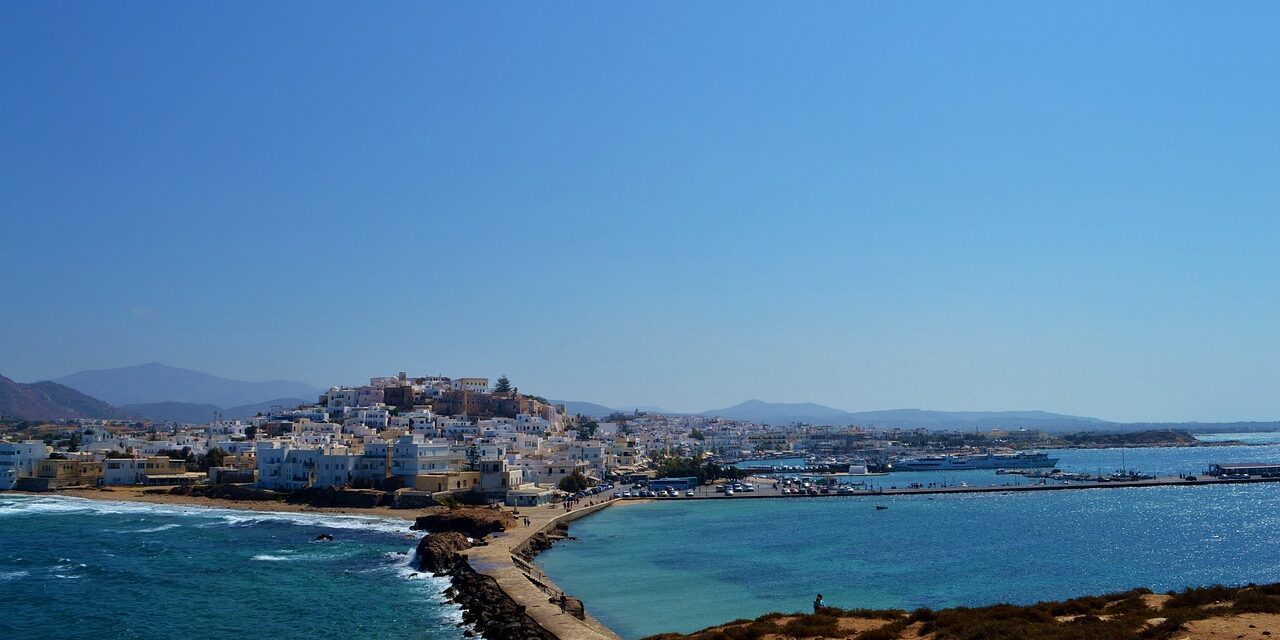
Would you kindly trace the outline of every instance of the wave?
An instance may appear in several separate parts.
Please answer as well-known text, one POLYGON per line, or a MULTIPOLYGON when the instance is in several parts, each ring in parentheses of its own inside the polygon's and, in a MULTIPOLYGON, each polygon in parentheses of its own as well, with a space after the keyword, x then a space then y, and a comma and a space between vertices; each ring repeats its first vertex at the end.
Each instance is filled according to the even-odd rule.
POLYGON ((6 572, 0 572, 0 581, 14 580, 29 576, 29 571, 8 571, 6 572))
POLYGON ((171 523, 154 527, 140 529, 127 532, 128 533, 151 533, 160 532, 183 526, 176 523, 171 523))
POLYGON ((411 533, 409 521, 397 518, 373 516, 241 510, 199 505, 179 505, 92 499, 58 495, 42 496, 10 495, 0 494, 0 517, 58 514, 91 514, 95 513, 179 516, 191 516, 218 519, 198 526, 249 526, 266 522, 286 522, 294 525, 353 530, 377 531, 386 533, 407 535, 411 533))
POLYGON ((251 557, 251 560, 258 561, 277 562, 290 561, 296 559, 291 557, 263 554, 259 554, 251 557))

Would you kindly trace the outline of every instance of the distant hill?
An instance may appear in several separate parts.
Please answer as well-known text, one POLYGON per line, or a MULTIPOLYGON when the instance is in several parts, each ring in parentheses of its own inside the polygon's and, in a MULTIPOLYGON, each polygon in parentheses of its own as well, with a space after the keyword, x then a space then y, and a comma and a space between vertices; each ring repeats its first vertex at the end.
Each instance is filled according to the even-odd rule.
POLYGON ((561 404, 565 406, 567 414, 571 416, 576 415, 583 415, 598 419, 603 418, 616 412, 614 409, 595 403, 579 401, 549 400, 553 404, 561 404))
POLYGON ((159 422, 171 422, 200 424, 219 419, 246 419, 251 418, 261 412, 265 412, 276 406, 293 407, 304 404, 311 405, 315 399, 308 400, 300 398, 280 398, 260 403, 227 408, 222 408, 215 405, 177 402, 166 402, 126 405, 121 408, 131 414, 159 422))
POLYGON ((590 402, 578 401, 550 400, 551 404, 562 404, 566 406, 566 410, 569 415, 583 415, 598 419, 617 413, 631 414, 637 411, 644 413, 658 413, 670 415, 679 415, 654 406, 641 405, 637 406, 627 406, 614 408, 590 402))
POLYGON ((15 382, 0 375, 0 416, 28 420, 64 420, 78 418, 105 419, 125 419, 131 417, 125 412, 112 406, 107 403, 60 384, 44 381, 26 384, 15 382))
POLYGON ((700 415, 721 417, 735 420, 752 421, 767 424, 788 424, 794 422, 837 425, 853 424, 852 414, 842 410, 814 403, 774 403, 753 399, 727 408, 702 412, 700 415))
POLYGON ((186 403, 212 405, 219 407, 236 407, 261 403, 281 398, 306 398, 308 402, 314 402, 322 390, 302 382, 283 380, 256 382, 233 380, 191 370, 168 366, 158 363, 110 369, 83 371, 54 380, 56 382, 118 406, 163 403, 186 403))
POLYGON ((1121 427, 1121 423, 1111 423, 1100 419, 1037 411, 934 411, 915 409, 892 410, 859 412, 849 414, 854 423, 871 426, 910 428, 922 427, 929 428, 983 428, 987 429, 1018 428, 1041 429, 1048 431, 1060 431, 1104 428, 1110 425, 1121 427))
POLYGON ((1091 418, 1037 411, 937 411, 914 409, 903 409, 857 412, 850 412, 814 403, 775 403, 758 400, 750 400, 731 407, 703 412, 699 415, 716 416, 739 420, 747 420, 765 424, 782 425, 798 422, 811 424, 841 426, 854 425, 890 428, 971 429, 1025 428, 1052 431, 1076 431, 1088 429, 1129 429, 1127 425, 1091 418))

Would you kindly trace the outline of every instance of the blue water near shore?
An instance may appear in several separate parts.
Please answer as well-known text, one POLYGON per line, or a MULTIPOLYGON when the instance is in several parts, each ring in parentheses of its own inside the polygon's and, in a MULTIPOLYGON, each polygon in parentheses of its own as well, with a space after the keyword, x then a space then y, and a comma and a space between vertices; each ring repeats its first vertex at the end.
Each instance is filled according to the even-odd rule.
MULTIPOLYGON (((1280 582, 1280 484, 1082 490, 1007 494, 676 501, 616 506, 573 524, 571 539, 540 555, 538 560, 552 579, 569 593, 582 596, 592 614, 627 639, 668 631, 690 631, 733 619, 808 608, 816 591, 832 606, 913 608, 1031 602, 1144 587, 1162 590, 1217 583, 1280 582)), ((1125 466, 1163 474, 1200 473, 1212 462, 1254 460, 1280 462, 1280 446, 1125 449, 1125 466)), ((1064 470, 1108 472, 1122 466, 1120 449, 1055 451, 1064 470)), ((1009 477, 974 471, 948 474, 952 480, 968 473, 975 484, 1006 482, 1009 477)), ((926 475, 901 473, 876 479, 894 482, 926 475)))
POLYGON ((377 518, 235 511, 208 508, 97 501, 55 496, 0 494, 0 638, 164 639, 191 637, 264 637, 276 639, 353 638, 461 638, 460 613, 439 595, 448 583, 408 567, 417 536, 408 536, 407 523, 377 518), (332 542, 313 541, 321 532, 335 536, 332 542))

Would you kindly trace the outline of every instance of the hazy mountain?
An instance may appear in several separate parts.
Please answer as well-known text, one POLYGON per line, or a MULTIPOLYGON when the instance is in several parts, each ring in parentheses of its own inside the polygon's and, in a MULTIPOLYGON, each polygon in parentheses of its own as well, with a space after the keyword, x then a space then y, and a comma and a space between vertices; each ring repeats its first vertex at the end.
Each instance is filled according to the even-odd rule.
POLYGON ((679 415, 679 413, 668 411, 660 407, 651 405, 629 405, 625 406, 617 407, 617 411, 625 413, 632 413, 636 412, 647 413, 653 413, 671 415, 679 415))
POLYGON ((888 410, 860 412, 848 414, 855 424, 874 426, 912 428, 916 427, 937 428, 1012 428, 1022 427, 1052 430, 1101 428, 1110 425, 1120 426, 1120 423, 1112 423, 1099 419, 1036 411, 934 411, 915 409, 888 410))
POLYGON ((122 409, 132 414, 155 421, 200 424, 217 419, 246 419, 251 418, 261 412, 265 412, 276 406, 285 407, 293 407, 304 404, 311 405, 315 399, 289 398, 280 398, 260 403, 227 408, 222 408, 215 405, 177 402, 166 402, 125 405, 122 409))
POLYGON ((857 412, 849 412, 831 407, 812 403, 774 403, 757 400, 749 400, 732 407, 703 412, 699 415, 715 416, 778 425, 796 422, 835 426, 854 425, 896 428, 965 429, 1026 428, 1053 431, 1065 431, 1091 429, 1128 429, 1127 425, 1091 418, 1037 411, 935 411, 915 409, 903 409, 857 412))
POLYGON ((129 417, 126 413, 102 401, 60 384, 44 381, 27 384, 15 382, 0 375, 0 416, 29 420, 61 420, 77 418, 122 419, 129 417))
POLYGON ((788 424, 794 422, 837 425, 852 424, 851 414, 839 409, 813 403, 774 403, 753 399, 727 408, 702 412, 700 415, 715 416, 737 420, 751 421, 768 424, 788 424))
POLYGON ((658 413, 670 415, 679 415, 673 412, 669 412, 655 406, 642 405, 636 406, 610 407, 591 402, 577 401, 549 400, 553 404, 565 404, 568 415, 583 415, 598 419, 603 418, 616 413, 631 414, 637 411, 644 413, 658 413))
POLYGON ((614 409, 595 403, 579 401, 549 400, 553 404, 561 404, 565 406, 568 415, 583 415, 598 419, 603 418, 616 412, 614 409))
POLYGON ((118 406, 141 404, 170 403, 187 403, 213 405, 219 407, 234 407, 260 403, 281 398, 306 398, 313 403, 321 390, 303 382, 282 380, 259 382, 233 380, 191 370, 167 366, 156 362, 142 365, 110 369, 84 371, 66 376, 54 381, 118 406))

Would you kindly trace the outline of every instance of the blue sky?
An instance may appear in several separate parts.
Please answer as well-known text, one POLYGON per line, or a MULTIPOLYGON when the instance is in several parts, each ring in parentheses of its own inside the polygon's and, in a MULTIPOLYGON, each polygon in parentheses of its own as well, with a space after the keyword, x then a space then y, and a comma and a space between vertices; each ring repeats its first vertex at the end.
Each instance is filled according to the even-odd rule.
POLYGON ((524 390, 559 398, 701 410, 746 400, 815 401, 843 408, 1042 409, 1124 420, 1280 419, 1280 215, 1280 45, 1274 36, 1280 6, 1273 3, 480 3, 384 3, 376 8, 335 3, 49 3, 0 5, 0 217, 0 374, 24 381, 153 360, 244 379, 294 378, 321 385, 395 372, 508 375, 524 390))

